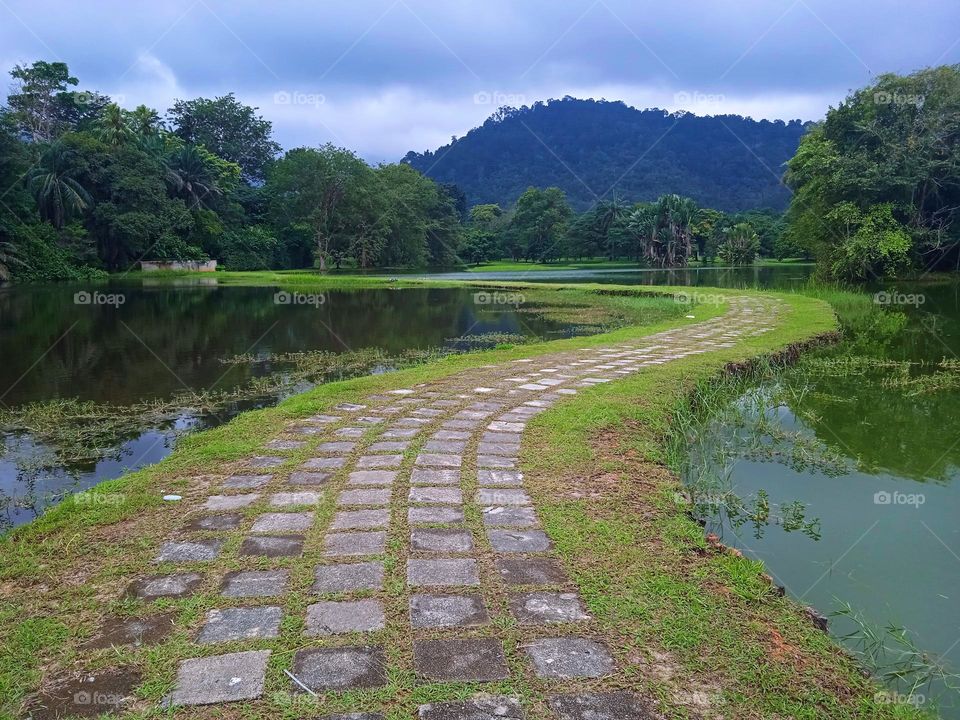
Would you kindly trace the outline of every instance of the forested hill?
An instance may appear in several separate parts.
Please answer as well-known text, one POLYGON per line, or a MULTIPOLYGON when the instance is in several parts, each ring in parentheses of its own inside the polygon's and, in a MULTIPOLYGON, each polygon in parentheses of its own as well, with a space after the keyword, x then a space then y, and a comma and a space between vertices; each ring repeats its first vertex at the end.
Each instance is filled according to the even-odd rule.
POLYGON ((615 192, 631 201, 651 201, 664 194, 673 193, 693 198, 698 204, 730 212, 763 207, 783 209, 789 202, 789 193, 779 182, 784 163, 793 156, 807 126, 799 121, 757 121, 735 115, 701 117, 688 113, 670 113, 657 109, 639 111, 621 102, 582 100, 569 97, 518 109, 502 108, 479 127, 433 152, 409 153, 402 160, 437 181, 456 184, 465 192, 469 204, 496 203, 508 208, 528 186, 563 188, 575 209, 583 210, 615 192))

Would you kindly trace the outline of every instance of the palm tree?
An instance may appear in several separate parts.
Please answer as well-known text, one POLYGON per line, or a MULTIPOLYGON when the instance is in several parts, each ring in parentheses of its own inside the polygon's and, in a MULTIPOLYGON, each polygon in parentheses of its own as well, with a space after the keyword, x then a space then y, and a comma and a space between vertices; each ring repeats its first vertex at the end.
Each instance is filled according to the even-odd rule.
POLYGON ((57 229, 61 229, 65 223, 73 214, 86 210, 92 203, 92 198, 77 179, 80 170, 72 164, 74 152, 58 141, 48 146, 41 156, 36 166, 31 169, 27 176, 27 184, 37 203, 41 216, 52 223, 57 229))
POLYGON ((191 206, 203 205, 205 200, 213 195, 219 195, 221 191, 214 176, 199 149, 193 145, 185 145, 168 156, 167 162, 167 178, 177 193, 190 202, 191 206))
POLYGON ((156 136, 163 128, 163 124, 159 115, 156 111, 146 106, 141 104, 132 111, 126 113, 129 125, 130 125, 134 134, 139 137, 156 136))
POLYGON ((134 136, 133 131, 128 124, 124 111, 115 103, 109 103, 103 110, 94 126, 95 134, 102 142, 113 147, 119 147, 128 143, 134 136))

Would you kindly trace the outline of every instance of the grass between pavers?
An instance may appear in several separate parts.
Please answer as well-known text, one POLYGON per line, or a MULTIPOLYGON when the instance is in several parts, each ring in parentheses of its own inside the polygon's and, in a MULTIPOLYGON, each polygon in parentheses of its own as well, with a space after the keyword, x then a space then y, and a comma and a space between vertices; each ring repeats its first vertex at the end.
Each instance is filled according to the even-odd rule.
MULTIPOLYGON (((225 604, 212 587, 189 599, 157 602, 155 606, 178 611, 178 631, 160 646, 114 652, 84 653, 78 648, 106 613, 133 614, 144 611, 141 603, 117 599, 128 578, 156 570, 150 561, 161 542, 182 526, 181 510, 158 499, 163 492, 180 492, 187 500, 213 494, 205 475, 224 472, 228 462, 261 452, 264 442, 277 435, 286 420, 312 414, 375 392, 439 379, 472 367, 573 348, 611 343, 678 325, 676 320, 642 328, 626 328, 603 335, 452 357, 422 367, 322 386, 271 409, 246 413, 225 426, 186 438, 171 457, 157 465, 98 486, 96 493, 113 499, 107 504, 66 502, 0 541, 3 558, 0 579, 0 713, 15 714, 21 696, 35 689, 42 671, 65 671, 128 664, 141 668, 145 680, 138 693, 147 701, 137 715, 167 714, 154 705, 171 687, 177 664, 182 658, 259 647, 274 648, 267 696, 257 703, 241 703, 211 711, 220 717, 295 717, 316 709, 307 697, 289 698, 279 668, 289 666, 294 648, 324 644, 299 637, 314 563, 326 517, 333 511, 334 492, 326 495, 302 559, 269 562, 270 567, 290 566, 294 571, 281 639, 199 649, 189 642, 207 609, 225 604)), ((533 488, 540 488, 541 434, 547 428, 563 429, 555 418, 569 416, 571 407, 579 407, 576 417, 588 442, 599 429, 612 427, 617 414, 604 397, 616 390, 627 390, 644 379, 665 395, 662 407, 645 414, 647 440, 633 440, 649 458, 656 459, 658 433, 665 431, 670 400, 676 402, 679 367, 712 373, 721 361, 720 352, 651 368, 637 377, 580 395, 537 419, 534 445, 525 440, 523 452, 533 488)), ((477 689, 536 697, 538 692, 522 680, 476 686, 416 685, 409 670, 393 671, 387 689, 325 697, 324 711, 392 705, 396 717, 406 716, 415 704, 443 698, 462 697, 477 689)), ((778 331, 721 354, 733 358, 754 354, 832 328, 832 316, 823 304, 802 297, 790 297, 791 313, 778 331)), ((717 633, 703 633, 701 619, 727 623, 731 629, 718 637, 737 638, 746 622, 722 603, 691 618, 688 630, 681 614, 672 625, 680 648, 695 647, 695 642, 716 643, 717 633)), ((405 522, 397 524, 397 507, 390 537, 391 556, 385 595, 389 616, 405 612, 400 539, 406 531, 405 522)), ((577 510, 540 494, 539 508, 564 557, 574 557, 578 546, 569 535, 573 528, 558 515, 577 510)), ((675 554, 688 547, 702 547, 702 532, 674 509, 666 549, 675 554)), ((807 632, 801 646, 816 662, 854 672, 828 639, 807 632)), ((389 629, 359 642, 378 642, 387 647, 391 667, 410 668, 409 637, 392 635, 389 629)), ((553 470, 581 468, 595 450, 565 442, 553 450, 553 470)), ((629 528, 596 526, 590 502, 580 508, 584 523, 576 532, 616 540, 627 540, 629 528)), ((581 590, 602 623, 609 619, 603 607, 617 604, 603 599, 581 568, 573 568, 581 590)), ((651 585, 652 591, 672 597, 688 596, 700 607, 702 587, 681 585, 669 576, 651 585)), ((739 559, 711 560, 730 569, 724 577, 744 577, 736 587, 757 583, 755 568, 739 559)), ((842 690, 870 710, 869 685, 849 675, 842 690)), ((804 628, 793 606, 758 593, 764 605, 784 603, 783 615, 793 618, 796 633, 804 628)), ((724 306, 698 306, 692 310, 697 322, 722 313, 724 306)), ((791 707, 789 692, 780 701, 772 690, 763 692, 773 707, 791 707)), ((728 702, 747 703, 739 697, 749 688, 730 686, 728 702)), ((291 453, 288 470, 310 454, 309 448, 291 453)), ((603 292, 644 293, 651 289, 601 287, 603 292)), ((478 540, 480 518, 468 515, 468 524, 478 540)), ((507 656, 514 670, 523 662, 518 650, 507 656)), ((765 646, 744 641, 746 651, 761 652, 765 646)), ((193 717, 207 712, 193 709, 174 714, 193 717)), ((743 671, 757 669, 752 656, 743 671)), ((777 682, 769 672, 758 679, 777 682)), ((651 400, 659 394, 646 388, 651 400)), ((220 569, 233 569, 229 560, 220 569)), ((630 407, 644 407, 634 399, 630 407)))

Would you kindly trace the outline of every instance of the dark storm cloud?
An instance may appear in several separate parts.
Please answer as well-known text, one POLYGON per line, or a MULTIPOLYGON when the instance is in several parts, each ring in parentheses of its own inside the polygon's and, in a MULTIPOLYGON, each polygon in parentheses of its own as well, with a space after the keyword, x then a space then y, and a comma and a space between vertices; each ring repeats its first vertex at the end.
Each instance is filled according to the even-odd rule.
POLYGON ((638 106, 687 107, 699 112, 737 112, 767 117, 816 119, 848 90, 869 82, 871 75, 960 60, 960 6, 953 0, 913 3, 885 1, 768 0, 641 3, 624 0, 436 2, 396 0, 325 3, 256 3, 191 0, 162 3, 65 3, 0 0, 0 62, 5 67, 39 58, 66 60, 85 86, 118 95, 127 106, 143 102, 165 109, 174 97, 221 94, 233 90, 246 101, 259 105, 286 146, 331 140, 355 147, 370 159, 397 158, 406 150, 432 147, 482 121, 503 100, 515 104, 570 94, 623 99, 638 106))

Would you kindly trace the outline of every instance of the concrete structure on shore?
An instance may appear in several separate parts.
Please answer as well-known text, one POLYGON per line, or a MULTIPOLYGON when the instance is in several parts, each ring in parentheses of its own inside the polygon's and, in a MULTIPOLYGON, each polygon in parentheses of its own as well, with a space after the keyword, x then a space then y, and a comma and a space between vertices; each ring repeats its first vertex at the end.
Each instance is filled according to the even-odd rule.
POLYGON ((178 261, 152 260, 150 261, 140 261, 140 267, 143 272, 170 271, 215 272, 217 268, 217 260, 197 261, 178 261))

